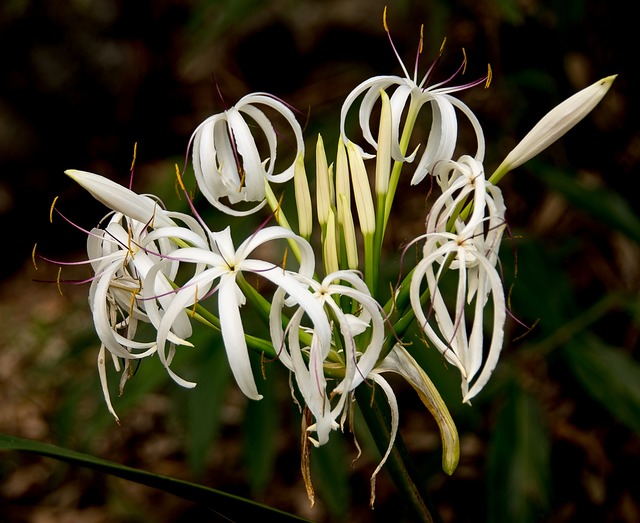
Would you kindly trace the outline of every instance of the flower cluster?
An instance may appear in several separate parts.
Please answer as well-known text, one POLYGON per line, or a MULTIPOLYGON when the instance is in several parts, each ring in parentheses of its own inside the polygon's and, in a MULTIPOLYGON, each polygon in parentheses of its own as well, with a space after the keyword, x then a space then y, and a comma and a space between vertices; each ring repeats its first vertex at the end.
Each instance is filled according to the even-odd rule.
POLYGON ((364 81, 348 95, 342 108, 335 162, 329 162, 320 136, 315 149, 315 212, 304 160, 305 148, 302 130, 291 109, 283 101, 264 93, 246 95, 236 106, 208 118, 196 128, 189 143, 195 180, 202 195, 217 210, 239 218, 254 215, 268 205, 278 225, 262 225, 236 246, 231 229, 211 230, 187 194, 192 214, 167 211, 156 197, 138 194, 96 174, 71 169, 66 173, 112 211, 99 226, 88 232, 87 257, 93 271, 89 301, 101 347, 98 358, 99 374, 108 408, 117 419, 107 388, 106 358, 110 356, 117 370, 124 360, 121 388, 131 375, 131 362, 156 354, 173 380, 185 387, 196 386, 170 368, 175 352, 190 343, 193 319, 219 330, 236 383, 247 397, 257 401, 262 397, 250 366, 250 349, 280 362, 290 371, 292 394, 301 399, 314 420, 306 429, 313 445, 326 444, 333 430, 343 428, 351 410, 355 389, 364 383, 375 384, 384 392, 392 411, 391 441, 382 462, 388 457, 398 426, 398 406, 393 390, 382 374, 392 372, 404 376, 439 423, 443 444, 443 469, 450 474, 459 460, 456 427, 428 375, 441 369, 422 369, 411 352, 430 349, 415 345, 408 350, 405 336, 411 323, 419 329, 428 347, 434 347, 461 375, 462 401, 468 403, 485 387, 499 359, 507 314, 505 295, 498 266, 500 245, 506 227, 505 204, 497 182, 506 173, 542 150, 585 116, 605 94, 615 77, 606 78, 572 97, 545 116, 489 178, 484 169, 485 140, 479 119, 454 93, 482 84, 488 87, 492 74, 464 85, 451 85, 460 70, 445 82, 429 85, 440 55, 420 82, 409 74, 400 60, 405 77, 377 76, 364 81), (392 216, 395 195, 404 166, 412 171, 408 183, 439 190, 425 216, 425 232, 409 243, 420 251, 414 267, 407 273, 400 272, 397 285, 387 297, 388 283, 379 281, 383 240, 392 216), (275 173, 279 134, 264 109, 277 112, 291 128, 295 141, 293 160, 281 173, 275 173), (297 218, 288 219, 271 186, 291 181, 295 188, 297 218), (430 111, 428 138, 420 153, 407 151, 412 131, 420 125, 419 112, 430 111), (471 124, 476 140, 474 152, 458 151, 458 114, 471 124), (242 312, 249 302, 264 320, 264 335, 246 332, 242 312), (349 138, 349 114, 356 107, 363 144, 349 138), (138 338, 140 322, 153 326, 151 339, 138 338), (454 293, 445 292, 441 283, 445 277, 456 284, 454 293), (314 214, 320 230, 313 231, 314 214), (371 119, 378 113, 377 130, 371 119))

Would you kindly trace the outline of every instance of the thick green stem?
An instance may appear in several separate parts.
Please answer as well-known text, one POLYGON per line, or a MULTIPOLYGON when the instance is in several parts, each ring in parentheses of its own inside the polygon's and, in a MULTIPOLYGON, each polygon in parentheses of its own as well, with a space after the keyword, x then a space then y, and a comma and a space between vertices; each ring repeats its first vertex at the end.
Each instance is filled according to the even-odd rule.
MULTIPOLYGON (((408 453, 400 434, 397 434, 393 448, 385 464, 386 468, 392 476, 394 483, 401 493, 415 517, 415 522, 432 523, 441 523, 441 519, 432 501, 424 490, 423 482, 408 453)), ((377 387, 374 391, 373 402, 371 388, 364 386, 360 386, 355 391, 358 404, 369 429, 381 454, 385 453, 389 444, 390 434, 390 414, 386 400, 377 387)))

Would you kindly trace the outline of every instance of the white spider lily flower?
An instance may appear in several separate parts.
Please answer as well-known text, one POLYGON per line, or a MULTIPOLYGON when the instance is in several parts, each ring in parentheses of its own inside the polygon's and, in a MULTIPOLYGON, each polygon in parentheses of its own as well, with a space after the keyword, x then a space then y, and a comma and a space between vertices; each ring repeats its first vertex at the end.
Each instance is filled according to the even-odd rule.
MULTIPOLYGON (((310 303, 306 310, 328 345, 330 334, 329 324, 320 306, 314 303, 307 287, 301 283, 296 274, 273 263, 249 257, 253 251, 266 243, 281 239, 294 241, 299 245, 301 255, 299 273, 309 278, 314 272, 314 253, 309 243, 289 230, 279 226, 261 228, 249 237, 236 249, 233 244, 230 228, 211 233, 215 250, 193 247, 182 248, 173 252, 171 258, 179 260, 181 264, 194 263, 201 268, 173 294, 170 304, 162 311, 158 310, 155 296, 148 295, 147 309, 156 322, 157 334, 156 341, 160 358, 164 361, 167 342, 171 342, 171 334, 175 323, 184 314, 184 310, 192 307, 200 300, 217 292, 219 318, 222 337, 231 370, 239 387, 247 397, 257 400, 262 398, 257 389, 251 368, 240 310, 247 301, 236 280, 242 272, 254 273, 266 279, 285 291, 297 303, 310 303)), ((160 269, 156 266, 146 277, 151 277, 160 269)))
POLYGON ((544 116, 529 132, 507 156, 490 179, 496 184, 506 172, 513 170, 538 154, 560 138, 592 111, 608 91, 618 75, 613 75, 601 79, 573 95, 558 105, 544 116))
POLYGON ((500 190, 485 180, 482 165, 470 156, 463 156, 459 162, 440 162, 435 173, 444 193, 435 202, 427 219, 427 233, 413 241, 426 240, 423 250, 423 258, 418 263, 413 274, 410 289, 411 303, 417 319, 427 337, 445 357, 461 371, 463 400, 467 402, 480 391, 489 378, 497 362, 502 347, 504 323, 506 319, 506 305, 501 280, 496 268, 500 241, 506 225, 504 219, 505 207, 500 190), (451 312, 439 287, 440 279, 447 269, 458 272, 457 294, 451 312), (489 349, 485 359, 483 350, 484 340, 483 310, 490 296, 493 304, 493 324, 489 349), (429 295, 428 316, 424 313, 421 298, 421 284, 426 276, 429 295), (469 198, 473 206, 470 216, 466 217, 459 211, 469 198), (475 300, 471 324, 467 326, 467 311, 475 300), (471 330, 467 336, 468 326, 471 330), (482 372, 476 377, 482 367, 482 372))
POLYGON ((198 126, 191 137, 193 166, 197 183, 205 198, 215 207, 225 213, 236 216, 246 216, 265 206, 265 180, 275 183, 283 183, 294 176, 295 160, 300 153, 304 153, 304 143, 301 128, 290 108, 277 98, 267 93, 252 93, 241 98, 236 105, 221 113, 209 117, 198 126), (296 149, 293 162, 280 173, 274 173, 277 153, 278 134, 269 118, 259 106, 265 106, 275 111, 284 117, 294 134, 296 149), (268 144, 268 158, 263 158, 257 144, 253 129, 254 125, 268 144), (240 202, 258 202, 252 209, 240 210, 231 207, 240 202), (230 205, 220 201, 226 197, 230 205))
POLYGON ((281 319, 287 290, 282 288, 277 291, 272 302, 270 327, 272 342, 282 362, 293 374, 306 404, 316 420, 307 430, 316 432, 316 438, 310 438, 314 445, 319 446, 328 441, 330 431, 339 427, 336 419, 344 413, 345 406, 350 394, 372 371, 379 357, 384 339, 384 321, 380 307, 357 271, 341 270, 328 275, 320 282, 307 278, 300 277, 301 281, 311 289, 314 301, 337 323, 337 330, 332 334, 339 338, 339 343, 329 344, 320 337, 316 322, 311 329, 302 325, 303 315, 308 312, 309 302, 298 302, 285 331, 281 319), (337 365, 344 368, 344 376, 331 391, 327 390, 327 379, 324 372, 324 364, 337 365), (356 336, 371 328, 368 345, 360 352, 357 347, 356 336), (309 347, 302 347, 299 334, 301 329, 312 331, 312 340, 309 347), (352 300, 354 314, 344 312, 335 300, 346 298, 352 300), (332 407, 331 401, 335 396, 339 396, 337 403, 332 407))
MULTIPOLYGON (((177 242, 205 247, 208 243, 205 233, 192 217, 180 213, 164 211, 156 201, 154 212, 155 222, 170 223, 175 225, 151 230, 148 220, 143 223, 117 212, 112 212, 105 226, 93 229, 88 236, 87 245, 88 260, 91 264, 94 272, 89 293, 89 302, 97 335, 102 342, 98 358, 99 375, 108 410, 117 418, 109 396, 105 365, 105 348, 111 354, 116 370, 120 371, 119 358, 125 359, 125 369, 121 381, 121 390, 128 377, 130 361, 150 356, 156 352, 156 340, 140 341, 136 337, 138 322, 151 323, 142 297, 144 280, 151 289, 147 291, 160 296, 165 306, 171 298, 171 282, 175 279, 178 269, 177 262, 163 263, 177 247, 177 242), (163 271, 156 274, 153 280, 147 282, 146 277, 153 267, 162 262, 163 271), (178 226, 179 221, 184 222, 187 226, 178 226)), ((185 313, 175 322, 171 340, 179 340, 191 334, 191 326, 185 313)), ((149 198, 136 195, 140 202, 149 202, 149 198)), ((176 377, 166 365, 170 375, 176 377)))
MULTIPOLYGON (((152 197, 138 194, 102 176, 85 171, 68 170, 64 172, 77 182, 98 200, 112 210, 105 225, 90 232, 87 242, 88 261, 92 266, 94 274, 89 292, 89 302, 97 335, 101 341, 98 362, 99 375, 107 407, 114 417, 118 420, 110 399, 107 383, 105 355, 107 350, 111 355, 116 370, 120 370, 118 357, 125 360, 125 367, 120 385, 121 390, 129 376, 130 361, 150 356, 156 352, 156 341, 141 341, 136 339, 137 327, 140 321, 150 323, 144 303, 141 299, 143 281, 152 267, 168 257, 178 244, 207 246, 207 235, 194 218, 184 214, 165 211, 161 202, 152 197)), ((168 264, 163 264, 163 271, 147 284, 152 288, 151 293, 163 296, 162 300, 165 305, 170 298, 171 283, 177 272, 176 263, 168 264)), ((192 328, 184 314, 176 321, 170 339, 177 340, 189 336, 192 328)), ((171 376, 177 378, 166 365, 171 376)))
MULTIPOLYGON (((476 158, 480 161, 484 159, 485 145, 483 131, 477 118, 470 108, 451 94, 484 83, 488 85, 492 76, 490 68, 486 77, 463 85, 453 86, 448 84, 455 75, 445 81, 427 86, 438 60, 434 62, 420 81, 417 76, 417 57, 413 76, 410 75, 392 43, 390 43, 406 76, 381 75, 373 77, 361 83, 346 98, 341 109, 340 130, 345 146, 350 143, 345 130, 347 115, 358 98, 362 96, 358 112, 361 131, 364 139, 374 150, 378 151, 379 144, 371 132, 371 117, 381 92, 395 86, 395 90, 389 97, 391 112, 391 159, 401 162, 413 162, 417 153, 417 149, 407 156, 401 145, 402 138, 400 126, 404 115, 406 124, 413 126, 423 106, 430 105, 432 122, 424 151, 416 167, 411 184, 417 184, 429 174, 436 162, 453 157, 457 141, 458 129, 456 109, 463 113, 469 121, 475 133, 477 142, 476 158)), ((374 157, 358 146, 365 159, 374 157)), ((422 49, 422 35, 420 36, 418 57, 422 49)), ((385 31, 390 35, 386 22, 385 12, 385 31)), ((467 58, 459 69, 463 69, 467 58)))
MULTIPOLYGON (((506 209, 501 190, 485 180, 483 165, 472 157, 464 155, 457 162, 445 161, 438 163, 434 170, 434 175, 443 192, 430 209, 426 222, 426 233, 441 233, 453 230, 460 236, 468 239, 468 243, 474 243, 477 249, 486 256, 494 266, 497 262, 502 235, 506 227, 505 217, 506 209), (471 216, 467 216, 461 210, 465 204, 472 206, 471 216)), ((478 271, 473 268, 468 271, 470 299, 477 288, 478 271)), ((455 268, 458 262, 454 259, 451 266, 455 268)), ((438 244, 438 240, 431 243, 438 244)))
POLYGON ((422 237, 427 239, 424 250, 424 256, 415 267, 410 286, 411 303, 418 322, 428 338, 450 363, 461 371, 463 402, 467 402, 477 394, 487 382, 497 363, 502 346, 506 316, 506 304, 501 279, 493 263, 477 246, 471 238, 452 233, 430 233, 422 237), (451 256, 455 258, 449 269, 459 272, 455 302, 451 313, 438 286, 445 268, 445 261, 451 256), (490 295, 493 303, 493 323, 489 349, 484 357, 484 309, 490 295), (429 292, 428 317, 424 313, 421 301, 421 282, 426 277, 429 292), (474 301, 470 332, 467 336, 467 304, 471 305, 474 301), (430 322, 431 316, 435 317, 435 329, 430 322), (481 374, 471 383, 481 367, 481 374))

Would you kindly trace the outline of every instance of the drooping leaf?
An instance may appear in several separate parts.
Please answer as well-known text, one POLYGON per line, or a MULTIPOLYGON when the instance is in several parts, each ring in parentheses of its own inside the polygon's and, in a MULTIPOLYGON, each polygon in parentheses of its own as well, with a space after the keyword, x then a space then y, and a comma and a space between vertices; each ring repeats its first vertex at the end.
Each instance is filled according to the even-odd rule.
POLYGON ((222 344, 216 344, 215 338, 197 344, 201 353, 196 372, 196 381, 198 385, 192 390, 186 391, 187 411, 186 427, 188 436, 187 447, 188 462, 192 471, 197 475, 201 474, 204 468, 207 453, 217 438, 220 426, 220 415, 224 402, 224 396, 230 380, 231 373, 222 344))
POLYGON ((332 516, 332 521, 348 521, 347 517, 349 512, 350 490, 347 471, 350 461, 346 451, 344 438, 338 437, 331 437, 328 442, 320 447, 311 449, 311 467, 313 482, 332 516))
POLYGON ((0 450, 9 450, 33 453, 95 470, 151 487, 159 489, 209 508, 233 521, 266 521, 270 519, 274 521, 309 521, 294 515, 233 495, 217 490, 171 477, 152 473, 122 465, 86 454, 49 444, 5 434, 0 434, 0 450))
MULTIPOLYGON (((253 366, 256 382, 263 397, 260 401, 248 401, 244 423, 244 454, 248 472, 248 480, 252 491, 256 496, 262 493, 273 475, 278 446, 278 438, 280 423, 280 412, 278 407, 277 386, 278 380, 272 378, 264 380, 258 375, 261 367, 259 363, 253 366)), ((271 373, 277 370, 270 367, 264 370, 271 373)))

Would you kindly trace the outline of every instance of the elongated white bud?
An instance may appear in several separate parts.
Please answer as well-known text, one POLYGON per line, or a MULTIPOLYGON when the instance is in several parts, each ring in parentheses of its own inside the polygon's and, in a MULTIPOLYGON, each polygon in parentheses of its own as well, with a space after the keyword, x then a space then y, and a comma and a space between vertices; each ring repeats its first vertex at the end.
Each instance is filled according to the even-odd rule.
POLYGON ((561 137, 585 117, 590 112, 594 109, 608 91, 617 75, 613 75, 602 79, 583 89, 561 103, 543 117, 507 156, 490 180, 494 185, 507 172, 516 168, 538 154, 561 137))
POLYGON ((69 169, 64 172, 90 193, 94 198, 102 203, 110 209, 143 223, 148 223, 153 226, 172 226, 176 224, 163 213, 159 204, 150 198, 140 195, 113 181, 100 175, 84 171, 69 169))

